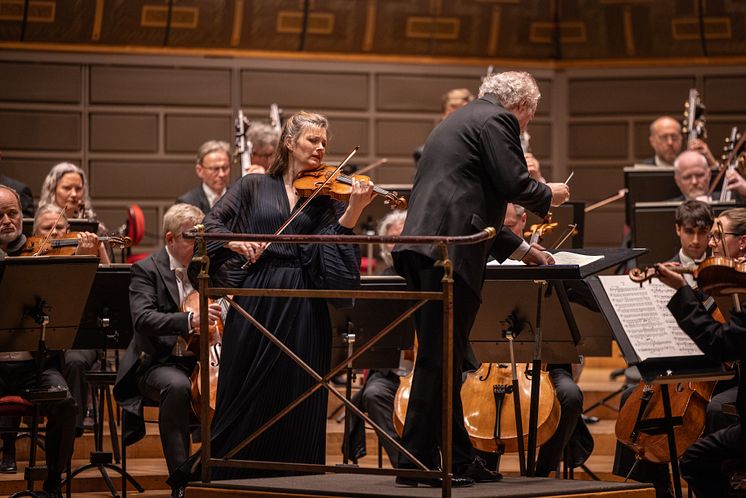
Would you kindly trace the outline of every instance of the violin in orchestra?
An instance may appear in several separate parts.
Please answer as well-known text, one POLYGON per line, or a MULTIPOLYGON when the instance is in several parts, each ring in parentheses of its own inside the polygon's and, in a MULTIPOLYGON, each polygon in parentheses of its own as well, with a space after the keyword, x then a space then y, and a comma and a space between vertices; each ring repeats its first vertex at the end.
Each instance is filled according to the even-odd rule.
MULTIPOLYGON (((57 255, 74 255, 79 243, 76 232, 70 232, 59 238, 52 239, 47 237, 37 236, 33 236, 27 237, 25 246, 20 254, 24 256, 35 256, 44 255, 48 256, 57 255)), ((124 248, 128 248, 132 246, 132 241, 129 237, 123 236, 99 236, 98 240, 113 247, 124 248)))
MULTIPOLYGON (((361 182, 370 183, 370 177, 363 175, 345 175, 340 172, 335 175, 336 167, 328 165, 322 165, 320 169, 304 171, 295 180, 293 184, 297 194, 301 197, 309 197, 321 186, 322 190, 316 195, 324 195, 343 202, 348 202, 352 190, 354 180, 361 182), (328 178, 329 181, 324 184, 328 178)), ((407 200, 394 191, 389 191, 374 184, 373 191, 378 195, 384 197, 384 203, 392 209, 407 209, 407 200)))

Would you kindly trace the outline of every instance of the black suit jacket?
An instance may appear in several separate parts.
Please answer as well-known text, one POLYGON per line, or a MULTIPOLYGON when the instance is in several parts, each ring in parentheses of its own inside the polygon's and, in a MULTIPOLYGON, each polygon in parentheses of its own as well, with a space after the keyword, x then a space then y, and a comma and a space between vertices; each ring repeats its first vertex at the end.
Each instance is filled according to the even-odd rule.
POLYGON ((209 213, 211 209, 206 195, 203 188, 202 183, 199 186, 189 191, 176 199, 175 203, 185 203, 193 205, 197 207, 205 214, 209 213))
MULTIPOLYGON (((675 293, 667 305, 669 309, 677 321, 681 329, 693 340, 706 356, 716 361, 746 360, 746 312, 733 312, 729 321, 723 324, 718 322, 710 315, 693 289, 689 286, 684 286, 675 293)), ((739 379, 737 399, 737 406, 742 430, 746 429, 746 375, 740 375, 739 379)))
MULTIPOLYGON (((550 208, 551 191, 549 187, 530 178, 519 140, 519 124, 514 115, 498 104, 494 95, 487 95, 453 112, 435 128, 428 138, 417 168, 406 221, 402 235, 470 235, 490 225, 500 230, 497 240, 474 245, 458 245, 449 249, 456 273, 463 278, 476 295, 480 294, 488 252, 502 262, 520 245, 521 239, 502 227, 507 202, 515 202, 544 217, 550 208)), ((398 245, 394 250, 394 256, 401 251, 414 251, 434 260, 438 258, 437 249, 434 245, 398 245)))
POLYGON ((21 209, 24 217, 34 218, 35 213, 34 202, 31 190, 27 185, 19 181, 1 174, 0 175, 0 185, 4 185, 12 188, 19 194, 21 202, 21 209))
MULTIPOLYGON (((170 260, 165 247, 158 252, 134 264, 131 269, 130 296, 130 304, 134 335, 118 371, 114 392, 115 398, 126 412, 135 417, 134 427, 140 427, 143 399, 137 384, 137 372, 146 354, 149 362, 163 362, 169 357, 179 335, 185 335, 189 332, 188 313, 179 311, 179 294, 175 274, 170 268, 170 260)), ((129 445, 143 436, 133 427, 137 436, 124 437, 129 445)))

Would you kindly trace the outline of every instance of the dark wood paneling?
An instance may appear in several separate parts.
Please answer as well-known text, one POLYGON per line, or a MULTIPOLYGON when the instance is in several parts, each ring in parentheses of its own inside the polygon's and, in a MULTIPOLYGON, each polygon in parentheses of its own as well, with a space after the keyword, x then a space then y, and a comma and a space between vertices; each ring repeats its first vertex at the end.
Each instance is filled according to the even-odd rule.
POLYGON ((0 64, 0 99, 4 101, 34 102, 47 103, 79 103, 81 96, 81 67, 77 65, 45 64, 46 65, 5 62, 0 64))
POLYGON ((326 109, 366 110, 368 100, 368 79, 366 74, 326 73, 287 71, 241 71, 241 103, 245 106, 268 106, 272 103, 276 103, 281 107, 288 109, 303 109, 309 111, 322 112, 326 109))
POLYGON ((471 78, 463 77, 435 76, 426 74, 420 75, 406 75, 384 74, 376 77, 376 106, 378 111, 409 111, 432 112, 440 113, 442 96, 451 89, 460 88, 466 88, 476 96, 480 82, 480 77, 471 78))
POLYGON ((598 115, 619 114, 682 113, 688 94, 688 90, 694 86, 694 78, 679 77, 675 78, 647 78, 631 79, 627 78, 587 80, 583 79, 571 80, 569 84, 569 114, 574 115, 598 115))
MULTIPOLYGON (((614 194, 618 189, 623 187, 623 167, 626 165, 610 166, 598 166, 576 165, 571 164, 567 166, 569 171, 574 171, 574 175, 570 185, 571 189, 571 195, 573 199, 582 200, 592 203, 614 194)), ((554 178, 554 181, 564 181, 564 179, 554 178)))
POLYGON ((432 122, 426 121, 412 121, 378 120, 376 124, 377 145, 376 154, 382 157, 391 155, 398 156, 406 156, 411 157, 415 149, 425 142, 426 139, 433 127, 432 122))
POLYGON ((158 116, 154 114, 149 115, 131 114, 90 114, 90 147, 91 151, 120 152, 156 152, 158 148, 158 116))
POLYGON ((552 145, 551 138, 551 133, 552 125, 547 123, 531 123, 528 128, 528 132, 530 136, 530 145, 531 151, 538 159, 551 157, 551 149, 552 145))
POLYGON ((81 113, 69 112, 17 111, 3 110, 0 113, 0 149, 51 151, 79 151, 81 147, 81 113))
POLYGON ((728 77, 720 76, 716 77, 712 76, 705 77, 704 89, 702 97, 706 104, 708 112, 733 113, 742 113, 746 112, 746 80, 746 76, 734 76, 728 77))
POLYGON ((146 161, 140 160, 106 161, 92 161, 90 175, 91 195, 95 197, 116 199, 125 197, 132 200, 141 199, 174 199, 199 184, 199 180, 195 174, 193 161, 175 162, 146 161))
MULTIPOLYGON (((331 154, 345 156, 350 153, 355 146, 361 146, 356 155, 359 156, 367 155, 370 150, 369 139, 369 128, 367 120, 360 119, 330 118, 329 128, 330 138, 328 142, 327 155, 331 154)), ((353 158, 350 162, 360 164, 360 160, 353 158)))
POLYGON ((650 123, 644 122, 635 122, 633 128, 633 137, 634 157, 639 161, 652 157, 655 154, 649 141, 650 131, 650 123))
POLYGON ((229 143, 233 141, 231 117, 225 116, 175 115, 167 115, 165 122, 165 148, 167 152, 182 152, 194 154, 202 143, 209 140, 221 140, 229 143))
POLYGON ((128 67, 122 66, 93 66, 91 70, 90 85, 90 99, 93 104, 141 104, 207 106, 230 106, 230 69, 161 68, 128 67))
POLYGON ((374 182, 381 184, 410 184, 413 182, 415 171, 415 166, 413 158, 411 161, 401 160, 393 160, 375 170, 374 182))
POLYGON ((586 229, 584 240, 584 244, 588 247, 617 247, 621 246, 623 237, 624 217, 624 212, 614 208, 598 208, 600 209, 587 214, 585 223, 586 229))
POLYGON ((623 159, 627 157, 627 126, 623 123, 599 123, 597 124, 571 124, 568 129, 569 138, 568 151, 568 157, 575 159, 623 159))
MULTIPOLYGON (((8 157, 4 153, 0 166, 0 172, 10 177, 24 182, 32 191, 35 201, 38 203, 42 185, 45 178, 50 170, 58 161, 39 159, 23 159, 8 157)), ((80 157, 70 156, 65 159, 80 165, 80 157)))

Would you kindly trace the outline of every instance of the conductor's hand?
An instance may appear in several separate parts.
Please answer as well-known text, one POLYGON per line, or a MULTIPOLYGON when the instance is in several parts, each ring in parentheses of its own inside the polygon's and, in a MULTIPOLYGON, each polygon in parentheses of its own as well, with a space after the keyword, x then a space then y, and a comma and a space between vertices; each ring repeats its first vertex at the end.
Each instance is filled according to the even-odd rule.
POLYGON ((257 261, 266 247, 266 243, 237 241, 231 241, 226 244, 227 247, 237 253, 244 255, 252 264, 257 261))
POLYGON ((544 248, 537 244, 532 244, 530 248, 528 253, 523 257, 522 261, 528 265, 554 265, 555 263, 554 259, 550 253, 544 252, 544 248))
MULTIPOLYGON (((208 306, 208 322, 211 327, 216 324, 218 320, 222 319, 221 314, 221 306, 217 303, 210 303, 208 306)), ((198 309, 192 313, 190 326, 194 329, 195 333, 198 333, 200 330, 200 321, 199 309, 198 309)))
POLYGON ((565 202, 570 199, 570 191, 568 186, 564 183, 550 183, 545 184, 551 188, 552 194, 551 206, 556 207, 561 205, 565 202))
POLYGON ((687 285, 687 283, 683 275, 670 270, 673 266, 681 266, 677 263, 671 262, 669 263, 662 263, 656 264, 656 269, 658 273, 658 277, 661 282, 670 287, 677 290, 687 285))

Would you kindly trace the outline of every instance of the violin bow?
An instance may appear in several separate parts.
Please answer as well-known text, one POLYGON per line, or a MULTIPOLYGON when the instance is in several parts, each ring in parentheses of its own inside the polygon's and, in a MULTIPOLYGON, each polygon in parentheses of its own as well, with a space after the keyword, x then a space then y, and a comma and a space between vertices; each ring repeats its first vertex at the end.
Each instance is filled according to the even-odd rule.
POLYGON ((584 213, 588 213, 596 209, 612 203, 625 197, 628 192, 628 188, 624 188, 619 190, 616 194, 588 206, 584 209, 584 213))
POLYGON ((577 229, 577 224, 569 224, 567 230, 559 240, 555 243, 551 249, 555 250, 559 249, 564 242, 569 238, 575 234, 577 229))
MULTIPOLYGON (((51 229, 46 235, 39 245, 39 250, 31 256, 40 256, 42 251, 47 243, 51 238, 52 233, 55 229, 51 229)), ((62 208, 57 218, 54 223, 53 227, 57 227, 56 226, 65 214, 65 208, 62 208)))
MULTIPOLYGON (((360 147, 358 144, 337 167, 333 173, 327 177, 321 185, 319 185, 294 213, 292 213, 289 217, 273 235, 280 235, 304 209, 322 190, 335 177, 356 153, 360 147)), ((251 263, 248 259, 241 267, 243 269, 248 269, 251 263)), ((265 251, 271 244, 269 241, 264 247, 265 251)))
POLYGON ((354 173, 354 175, 362 175, 374 169, 387 163, 389 159, 385 158, 382 158, 362 168, 354 173))

